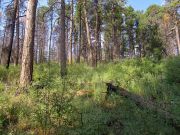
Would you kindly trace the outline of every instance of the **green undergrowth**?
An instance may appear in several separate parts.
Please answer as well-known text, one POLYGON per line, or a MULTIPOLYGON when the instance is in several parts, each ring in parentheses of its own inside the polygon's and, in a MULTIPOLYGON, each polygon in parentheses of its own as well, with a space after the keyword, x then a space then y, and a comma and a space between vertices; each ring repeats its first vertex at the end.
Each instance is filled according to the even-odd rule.
POLYGON ((143 108, 138 106, 132 101, 127 98, 118 95, 114 93, 106 99, 106 93, 107 87, 105 83, 108 82, 123 88, 131 93, 142 97, 146 100, 154 101, 158 107, 173 115, 173 117, 178 125, 180 122, 180 58, 178 57, 161 60, 157 62, 147 59, 130 59, 113 62, 105 64, 99 64, 97 68, 90 67, 85 64, 76 64, 68 66, 68 74, 65 78, 61 79, 59 74, 60 68, 57 63, 34 65, 33 84, 25 89, 18 87, 20 67, 11 66, 8 71, 4 67, 0 66, 0 134, 27 135, 32 135, 36 134, 41 135, 124 135, 178 135, 179 133, 169 121, 164 117, 162 115, 147 108, 143 108))

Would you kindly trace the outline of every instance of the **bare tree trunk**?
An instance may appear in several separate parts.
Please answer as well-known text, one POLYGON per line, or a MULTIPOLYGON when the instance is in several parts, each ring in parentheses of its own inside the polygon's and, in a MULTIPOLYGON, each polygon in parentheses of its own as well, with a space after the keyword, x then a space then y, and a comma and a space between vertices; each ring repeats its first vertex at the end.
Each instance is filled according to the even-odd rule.
POLYGON ((109 40, 108 38, 104 44, 105 52, 104 51, 105 55, 105 60, 106 62, 110 61, 110 51, 109 44, 109 40))
MULTIPOLYGON (((39 35, 38 33, 40 40, 37 40, 40 42, 37 44, 37 48, 40 48, 38 49, 39 51, 39 63, 43 63, 44 61, 44 57, 45 43, 46 43, 45 39, 46 39, 45 35, 46 31, 45 24, 46 23, 42 22, 39 24, 39 31, 38 29, 39 33, 39 35)), ((52 59, 50 57, 51 53, 50 55, 51 47, 51 43, 52 45, 51 41, 52 37, 50 37, 49 49, 48 60, 52 59)))
POLYGON ((25 35, 23 47, 22 60, 22 65, 20 77, 20 86, 23 87, 24 87, 30 84, 32 80, 33 66, 33 56, 34 42, 35 26, 36 12, 37 4, 38 0, 29 0, 28 3, 26 19, 26 22, 25 35))
POLYGON ((60 52, 61 50, 60 54, 60 58, 61 62, 60 61, 61 65, 61 77, 63 77, 67 74, 66 63, 66 48, 65 44, 66 46, 65 40, 66 42, 65 37, 66 39, 65 24, 65 1, 63 0, 61 0, 61 16, 60 25, 61 29, 60 36, 60 52))
POLYGON ((70 25, 70 19, 67 19, 65 16, 65 44, 66 56, 66 60, 67 64, 69 59, 68 58, 70 57, 68 57, 70 49, 70 44, 69 43, 70 35, 69 37, 70 32, 70 28, 69 23, 70 25))
POLYGON ((80 41, 82 41, 81 37, 82 39, 82 7, 81 3, 82 5, 81 0, 79 2, 79 48, 78 52, 77 63, 80 63, 81 52, 82 48, 82 42, 80 41))
POLYGON ((100 60, 101 55, 100 57, 101 53, 101 46, 99 41, 100 29, 100 17, 98 9, 99 9, 98 6, 98 0, 94 0, 95 9, 96 19, 96 24, 95 33, 96 47, 95 46, 96 50, 95 48, 96 53, 95 64, 96 67, 97 65, 97 61, 100 60))
MULTIPOLYGON (((76 34, 74 36, 74 40, 73 49, 74 57, 75 61, 77 61, 77 57, 78 57, 77 53, 78 41, 78 35, 76 34)), ((74 29, 74 33, 78 33, 77 32, 77 29, 74 29)), ((75 26, 75 28, 76 28, 76 27, 75 26)))
POLYGON ((52 41, 53 27, 53 19, 54 13, 53 12, 55 11, 52 11, 51 18, 51 22, 50 31, 50 35, 49 48, 48 60, 49 64, 51 60, 51 51, 52 41))
POLYGON ((34 48, 35 48, 34 51, 34 60, 35 64, 38 64, 39 60, 38 59, 38 50, 40 53, 39 48, 41 47, 39 47, 41 42, 40 39, 41 41, 40 37, 40 33, 39 35, 40 31, 39 32, 40 28, 40 24, 37 22, 39 22, 37 17, 36 26, 35 35, 35 39, 34 43, 35 41, 34 48))
POLYGON ((175 28, 176 33, 176 37, 178 49, 178 56, 180 53, 180 39, 179 30, 177 22, 175 28))
MULTIPOLYGON (((86 29, 86 33, 88 45, 88 52, 89 50, 88 54, 88 58, 90 54, 91 61, 92 60, 93 62, 93 48, 92 50, 93 46, 92 48, 91 37, 91 33, 90 32, 88 20, 86 8, 86 0, 84 0, 83 4, 84 14, 85 23, 86 29)), ((87 59, 89 60, 89 58, 87 59)))
POLYGON ((18 0, 14 0, 14 8, 12 20, 11 29, 11 34, 9 43, 8 48, 9 46, 8 55, 8 56, 6 68, 8 69, 10 64, 10 60, 12 51, 12 48, 14 36, 15 27, 16 19, 16 15, 18 7, 18 0))
POLYGON ((74 17, 73 19, 74 15, 74 0, 71 0, 71 17, 69 18, 71 18, 70 22, 71 20, 70 25, 70 54, 69 63, 72 64, 73 60, 72 56, 73 54, 73 48, 72 47, 73 43, 73 39, 74 25, 74 17))
POLYGON ((18 0, 18 4, 16 16, 17 19, 16 24, 16 37, 17 43, 16 50, 16 54, 15 65, 17 66, 19 62, 19 0, 18 0))
POLYGON ((40 57, 38 60, 38 50, 39 52, 39 56, 40 54, 40 45, 41 41, 39 42, 38 36, 37 38, 37 42, 34 46, 35 50, 34 51, 34 60, 35 64, 41 63, 40 62, 40 57))
POLYGON ((22 65, 22 60, 23 46, 24 39, 25 31, 24 24, 22 24, 21 28, 20 26, 21 30, 20 29, 21 33, 21 37, 20 48, 20 54, 19 61, 22 65))
POLYGON ((116 20, 115 11, 114 7, 115 8, 113 3, 112 7, 113 5, 112 9, 112 13, 113 27, 113 45, 114 43, 113 51, 115 54, 115 59, 120 58, 120 47, 118 42, 117 41, 117 31, 118 33, 117 29, 116 20), (116 50, 114 50, 115 47, 116 50))
POLYGON ((3 42, 2 44, 0 58, 1 56, 0 61, 0 63, 3 64, 2 60, 3 61, 2 59, 3 57, 2 53, 3 55, 3 50, 5 47, 5 41, 6 33, 7 21, 4 29, 3 42))
MULTIPOLYGON (((112 24, 113 24, 113 27, 112 28, 113 45, 111 45, 111 60, 113 61, 114 58, 114 49, 116 46, 117 45, 117 28, 116 28, 116 20, 115 20, 115 9, 114 8, 116 8, 114 7, 114 4, 112 4, 112 24)), ((116 53, 115 54, 116 54, 116 53)), ((116 56, 116 55, 115 55, 116 56)), ((116 58, 116 57, 115 58, 116 58)))
POLYGON ((7 27, 7 20, 6 22, 5 29, 4 30, 3 41, 2 48, 6 47, 5 46, 5 40, 7 27))

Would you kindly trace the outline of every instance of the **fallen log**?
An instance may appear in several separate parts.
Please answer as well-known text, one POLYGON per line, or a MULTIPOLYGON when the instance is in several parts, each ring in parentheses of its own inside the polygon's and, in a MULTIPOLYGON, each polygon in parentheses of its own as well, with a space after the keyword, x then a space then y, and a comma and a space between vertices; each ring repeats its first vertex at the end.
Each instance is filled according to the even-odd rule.
POLYGON ((144 109, 148 109, 155 112, 161 116, 169 122, 169 124, 171 124, 174 128, 180 132, 180 125, 178 122, 177 124, 177 119, 170 113, 163 109, 157 106, 157 103, 151 100, 147 100, 142 97, 142 96, 132 93, 125 89, 118 86, 114 86, 114 85, 110 83, 106 83, 107 87, 107 93, 106 100, 108 96, 113 92, 121 96, 131 100, 132 101, 139 107, 140 107, 144 109))

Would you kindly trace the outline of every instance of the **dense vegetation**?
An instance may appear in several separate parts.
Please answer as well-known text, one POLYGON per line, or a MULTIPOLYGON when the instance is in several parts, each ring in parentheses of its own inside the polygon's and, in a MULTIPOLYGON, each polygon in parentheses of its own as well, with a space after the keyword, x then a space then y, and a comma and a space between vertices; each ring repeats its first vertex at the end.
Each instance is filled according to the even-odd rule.
POLYGON ((63 79, 59 78, 59 65, 55 63, 47 64, 35 65, 34 73, 33 84, 27 88, 23 89, 17 86, 20 72, 18 67, 11 66, 9 70, 5 69, 4 67, 0 67, 0 76, 1 80, 0 87, 0 134, 15 134, 19 135, 36 134, 41 134, 82 135, 133 135, 178 135, 179 133, 169 122, 169 121, 157 113, 149 109, 140 108, 132 101, 127 98, 114 94, 110 95, 105 101, 106 92, 107 88, 104 82, 110 82, 116 85, 118 85, 135 94, 137 94, 143 97, 147 100, 152 100, 157 103, 157 108, 162 108, 173 115, 177 123, 180 124, 180 94, 179 90, 180 86, 180 80, 179 76, 180 72, 180 57, 164 59, 159 62, 144 58, 142 59, 135 59, 123 60, 105 64, 101 64, 95 69, 84 64, 69 66, 68 69, 68 76, 63 79))

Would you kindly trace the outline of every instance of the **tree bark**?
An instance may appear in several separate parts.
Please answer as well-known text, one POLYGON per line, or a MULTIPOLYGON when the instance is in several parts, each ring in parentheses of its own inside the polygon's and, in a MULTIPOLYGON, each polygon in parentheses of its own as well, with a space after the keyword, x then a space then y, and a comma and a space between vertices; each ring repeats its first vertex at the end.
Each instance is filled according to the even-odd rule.
POLYGON ((74 25, 74 17, 73 19, 74 15, 74 0, 71 0, 71 15, 70 19, 71 17, 70 28, 70 54, 69 63, 72 64, 73 62, 73 57, 72 59, 73 52, 73 48, 72 47, 73 43, 73 39, 74 25))
POLYGON ((117 23, 116 20, 117 22, 116 17, 115 13, 116 15, 115 10, 115 6, 113 3, 112 8, 112 15, 113 27, 113 31, 112 29, 113 33, 113 45, 114 43, 113 48, 113 53, 115 53, 115 58, 119 58, 120 56, 120 47, 118 47, 117 36, 117 23), (116 50, 114 50, 115 47, 116 50))
POLYGON ((66 36, 65 27, 65 1, 63 0, 61 0, 61 16, 60 25, 61 29, 60 36, 60 56, 61 72, 61 77, 63 77, 67 74, 66 63, 66 41, 65 43, 66 39, 65 41, 66 36))
POLYGON ((15 25, 16 21, 16 17, 18 6, 18 0, 14 0, 14 9, 12 18, 11 31, 10 39, 8 47, 9 47, 8 54, 8 56, 6 68, 8 69, 10 64, 10 61, 12 50, 13 41, 14 37, 15 25))
MULTIPOLYGON (((86 0, 84 0, 83 4, 84 16, 85 21, 86 33, 88 45, 88 51, 89 49, 88 54, 88 58, 89 56, 89 54, 91 59, 93 62, 93 49, 91 41, 91 33, 90 32, 88 20, 86 8, 86 0)), ((89 58, 88 59, 89 61, 89 58)))
POLYGON ((15 65, 17 66, 19 62, 19 0, 17 0, 18 2, 17 6, 18 5, 17 9, 16 18, 17 18, 16 25, 16 37, 17 43, 16 50, 16 54, 15 65))
POLYGON ((98 0, 94 0, 95 9, 96 19, 96 24, 95 33, 96 47, 96 53, 95 66, 97 66, 97 63, 99 59, 100 61, 101 53, 101 45, 99 41, 100 36, 99 38, 100 32, 100 17, 99 13, 98 9, 99 11, 98 4, 99 6, 98 0))
POLYGON ((176 33, 176 37, 178 49, 178 56, 180 53, 180 39, 179 30, 177 22, 175 28, 176 33))
POLYGON ((6 33, 7 21, 4 29, 3 41, 1 49, 0 59, 0 63, 3 64, 5 63, 1 62, 4 60, 2 60, 3 56, 3 50, 5 47, 5 41, 6 33))
MULTIPOLYGON (((54 11, 52 11, 51 16, 51 22, 50 31, 50 35, 49 48, 48 61, 50 64, 51 60, 51 50, 52 42, 53 28, 53 21, 54 11)), ((44 56, 43 55, 43 57, 44 57, 44 56)))
MULTIPOLYGON (((40 47, 39 47, 41 42, 40 39, 41 41, 40 37, 40 33, 39 35, 40 31, 40 24, 38 23, 39 21, 37 17, 36 22, 35 38, 34 51, 34 63, 37 64, 38 64, 39 60, 38 59, 38 51, 40 47)), ((39 52, 40 52, 40 51, 39 50, 39 52)))
POLYGON ((77 63, 80 63, 81 51, 82 45, 82 41, 81 43, 82 39, 81 40, 82 36, 82 9, 81 0, 79 0, 79 4, 78 2, 79 6, 79 48, 78 52, 77 63))
POLYGON ((32 80, 33 68, 33 56, 34 42, 35 26, 36 12, 37 4, 38 0, 29 0, 28 3, 26 19, 25 35, 23 47, 22 58, 22 65, 20 77, 20 85, 21 87, 25 87, 30 84, 32 80))

